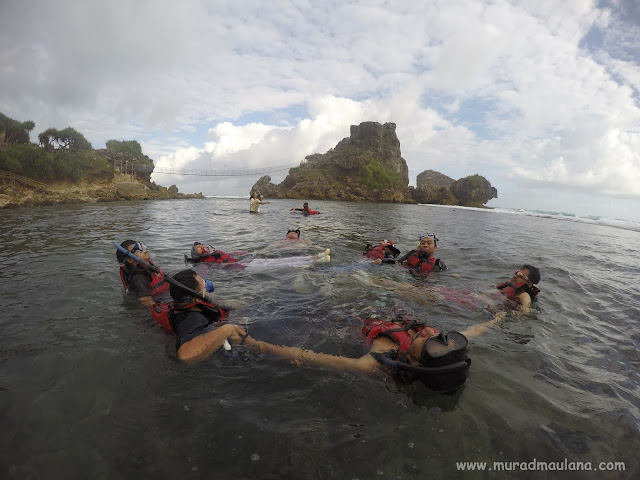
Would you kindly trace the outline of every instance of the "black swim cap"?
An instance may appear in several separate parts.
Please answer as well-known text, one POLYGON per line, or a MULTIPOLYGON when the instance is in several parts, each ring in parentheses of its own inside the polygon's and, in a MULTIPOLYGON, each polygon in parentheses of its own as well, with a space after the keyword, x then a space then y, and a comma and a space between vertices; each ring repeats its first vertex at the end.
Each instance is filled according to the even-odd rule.
MULTIPOLYGON (((127 260, 127 255, 119 250, 116 251, 116 256, 119 263, 121 264, 125 263, 126 258, 127 260)), ((126 250, 128 250, 128 247, 136 243, 134 240, 124 240, 120 245, 126 250)))

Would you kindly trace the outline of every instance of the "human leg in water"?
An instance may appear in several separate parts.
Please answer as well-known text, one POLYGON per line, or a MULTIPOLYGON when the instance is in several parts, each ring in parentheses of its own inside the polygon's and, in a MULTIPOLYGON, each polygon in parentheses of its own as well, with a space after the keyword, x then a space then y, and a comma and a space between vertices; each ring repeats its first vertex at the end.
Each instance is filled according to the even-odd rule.
POLYGON ((323 253, 323 257, 313 256, 304 256, 279 258, 261 259, 253 259, 245 265, 247 271, 257 271, 278 269, 285 268, 301 268, 308 267, 315 263, 330 263, 330 256, 323 253))

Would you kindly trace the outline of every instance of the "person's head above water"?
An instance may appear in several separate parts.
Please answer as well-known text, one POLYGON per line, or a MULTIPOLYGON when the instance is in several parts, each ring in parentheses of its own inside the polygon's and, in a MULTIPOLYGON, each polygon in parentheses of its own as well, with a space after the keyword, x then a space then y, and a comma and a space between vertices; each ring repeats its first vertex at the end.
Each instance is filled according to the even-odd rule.
MULTIPOLYGON (((188 288, 202 294, 205 294, 205 281, 192 269, 187 269, 179 272, 173 276, 173 279, 188 288)), ((174 301, 178 303, 185 303, 191 301, 192 295, 171 282, 169 292, 174 301)))
POLYGON ((290 229, 287 231, 286 238, 289 239, 297 239, 299 238, 301 233, 299 229, 295 229, 295 230, 290 229))
POLYGON ((204 253, 205 253, 205 247, 202 243, 198 242, 194 242, 194 243, 191 250, 191 256, 192 258, 196 258, 200 256, 204 253))
POLYGON ((434 255, 435 251, 437 248, 437 243, 439 240, 434 233, 427 233, 423 235, 420 235, 419 239, 420 241, 418 249, 421 253, 426 254, 430 257, 434 255))
MULTIPOLYGON (((150 262, 150 256, 147 245, 143 242, 134 240, 124 240, 120 245, 131 253, 135 255, 145 262, 150 262)), ((120 264, 135 263, 135 261, 119 250, 117 250, 116 255, 117 259, 120 264)))
POLYGON ((519 269, 515 272, 511 280, 513 284, 525 282, 529 285, 534 285, 540 282, 541 277, 539 269, 529 264, 525 264, 519 269))
POLYGON ((420 380, 430 389, 441 392, 453 391, 465 383, 471 361, 467 355, 468 340, 463 334, 454 331, 444 334, 431 327, 426 327, 413 335, 406 359, 400 358, 393 360, 388 358, 384 359, 381 354, 372 354, 380 361, 389 367, 399 380, 405 383, 410 383, 416 380, 420 380))

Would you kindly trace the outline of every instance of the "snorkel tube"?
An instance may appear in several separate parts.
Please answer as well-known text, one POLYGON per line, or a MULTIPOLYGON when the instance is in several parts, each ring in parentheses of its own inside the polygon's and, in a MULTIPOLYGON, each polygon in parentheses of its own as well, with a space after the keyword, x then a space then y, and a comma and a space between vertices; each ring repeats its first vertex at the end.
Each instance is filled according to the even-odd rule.
POLYGON ((426 366, 422 364, 411 364, 400 361, 381 352, 370 353, 378 362, 386 367, 403 382, 411 382, 415 380, 421 380, 429 389, 442 393, 451 392, 464 385, 471 362, 465 353, 468 342, 465 336, 458 332, 453 331, 446 334, 441 333, 436 337, 429 338, 423 345, 422 358, 428 357, 436 365, 432 366, 426 366))
MULTIPOLYGON (((155 273, 160 273, 160 268, 145 261, 126 249, 116 242, 113 242, 114 246, 121 252, 147 269, 155 273)), ((170 275, 165 275, 164 278, 168 283, 173 285, 188 293, 195 298, 211 303, 213 302, 210 298, 190 288, 175 280, 170 275)), ((209 281, 205 279, 205 284, 209 283, 211 286, 211 291, 213 291, 213 284, 209 281)), ((225 306, 219 305, 221 307, 228 310, 232 310, 233 309, 225 306)))

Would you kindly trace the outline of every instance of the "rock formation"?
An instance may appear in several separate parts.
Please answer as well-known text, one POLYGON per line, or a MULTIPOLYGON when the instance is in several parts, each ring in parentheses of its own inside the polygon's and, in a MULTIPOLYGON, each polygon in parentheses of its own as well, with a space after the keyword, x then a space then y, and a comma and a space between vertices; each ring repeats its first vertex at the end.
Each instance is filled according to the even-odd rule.
POLYGON ((269 198, 326 199, 359 201, 363 200, 401 203, 413 203, 408 183, 408 168, 405 160, 401 157, 400 144, 395 132, 396 124, 390 123, 364 122, 357 126, 351 126, 350 136, 340 141, 335 147, 324 154, 308 155, 300 166, 290 169, 289 174, 281 184, 273 185, 269 176, 262 177, 252 188, 252 192, 257 191, 269 198))
POLYGON ((492 198, 497 198, 497 192, 484 177, 473 175, 457 181, 438 172, 427 170, 417 176, 417 188, 409 187, 408 168, 405 160, 401 157, 400 144, 395 132, 396 125, 392 123, 363 122, 359 126, 352 125, 349 137, 343 139, 335 147, 324 154, 314 154, 306 157, 304 162, 298 167, 290 169, 289 173, 282 183, 275 186, 268 175, 261 178, 253 185, 251 192, 258 192, 268 198, 322 199, 356 201, 369 201, 403 203, 425 203, 481 207, 492 198))

